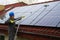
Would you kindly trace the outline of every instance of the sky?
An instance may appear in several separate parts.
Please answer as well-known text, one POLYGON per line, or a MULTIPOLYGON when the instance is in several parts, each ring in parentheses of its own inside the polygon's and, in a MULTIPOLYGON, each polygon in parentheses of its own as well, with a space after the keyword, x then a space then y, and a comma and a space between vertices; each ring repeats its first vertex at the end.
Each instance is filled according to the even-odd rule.
MULTIPOLYGON (((18 1, 22 2, 20 1, 23 1, 27 3, 30 3, 28 2, 27 2, 28 0, 24 1, 26 0, 20 0, 19 1, 17 0, 4 0, 6 1, 2 0, 0 1, 0 5, 5 5, 15 3, 20 2, 18 1)), ((33 3, 43 2, 48 1, 50 0, 32 0, 34 2, 33 3)), ((30 0, 29 1, 30 1, 32 1, 30 0)))

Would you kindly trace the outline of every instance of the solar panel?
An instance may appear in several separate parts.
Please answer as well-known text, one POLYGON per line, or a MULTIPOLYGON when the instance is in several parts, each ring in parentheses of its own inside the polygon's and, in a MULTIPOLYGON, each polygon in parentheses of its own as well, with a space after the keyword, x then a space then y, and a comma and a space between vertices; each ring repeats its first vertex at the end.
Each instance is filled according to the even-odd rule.
MULTIPOLYGON (((35 14, 24 21, 21 23, 24 24, 35 25, 33 24, 37 22, 35 21, 37 21, 43 16, 51 9, 57 4, 55 4, 51 3, 50 5, 52 6, 47 7, 44 12, 44 8, 43 11, 42 9, 36 13, 35 14), (42 10, 44 13, 40 13, 42 10), (50 8, 50 9, 47 8, 51 7, 50 8), (28 19, 29 21, 27 21, 28 19), (37 13, 38 13, 38 14, 37 15, 37 13), (39 16, 39 14, 40 14, 40 15, 39 16), (37 18, 36 19, 36 17, 37 17, 37 18), (30 20, 30 19, 31 19, 32 20, 30 20)), ((41 7, 43 8, 45 7, 41 7)), ((40 24, 39 23, 39 25, 40 25, 40 24)), ((42 23, 42 25, 43 25, 43 24, 42 23)))
POLYGON ((50 3, 52 4, 48 4, 49 6, 44 10, 46 11, 42 11, 44 12, 40 14, 31 24, 35 24, 40 18, 41 20, 41 16, 42 17, 50 11, 56 4, 50 3))
MULTIPOLYGON (((53 3, 49 4, 50 6, 46 8, 46 10, 44 12, 39 15, 39 12, 41 12, 42 11, 42 9, 32 16, 22 22, 22 24, 28 24, 28 25, 51 26, 55 27, 56 25, 59 21, 58 22, 59 18, 56 17, 50 17, 50 20, 49 17, 47 16, 46 18, 42 19, 42 21, 40 21, 40 22, 38 21, 41 17, 43 17, 46 13, 48 13, 51 9, 54 8, 54 6, 56 6, 58 3, 55 3, 53 4, 53 3), (35 24, 36 23, 36 21, 38 21, 39 23, 35 24), (33 19, 36 18, 37 15, 37 19, 33 19), (32 19, 30 20, 30 19, 32 19), (37 20, 35 21, 35 20, 37 20), (54 20, 56 20, 54 21, 54 20), (38 13, 38 14, 37 13, 38 13), (39 16, 38 15, 39 15, 39 16), (48 17, 48 18, 47 17, 48 17), (29 20, 29 21, 28 20, 29 20), (44 20, 44 21, 43 20, 44 20), (35 22, 35 23, 34 22, 35 22), (52 23, 53 22, 53 23, 52 23)), ((52 13, 49 13, 52 14, 52 13)), ((54 16, 54 15, 53 15, 54 16)))
POLYGON ((60 20, 59 16, 60 18, 59 14, 60 16, 60 11, 52 10, 50 13, 45 16, 42 20, 38 21, 39 22, 34 25, 36 25, 47 26, 51 26, 56 27, 56 26, 60 20))
POLYGON ((37 17, 44 8, 43 8, 41 9, 39 10, 41 11, 38 11, 32 15, 28 18, 21 23, 23 24, 29 24, 35 17, 36 19, 36 15, 37 17), (38 12, 38 15, 37 13, 38 12), (28 20, 29 20, 29 21, 28 22, 28 20))
POLYGON ((43 26, 48 26, 55 27, 59 27, 60 25, 59 21, 60 23, 60 10, 59 12, 60 8, 60 1, 56 1, 58 2, 53 2, 42 4, 33 5, 29 6, 19 7, 17 7, 7 12, 5 16, 7 17, 3 19, 5 20, 0 20, 0 23, 3 23, 9 18, 9 12, 13 11, 15 14, 15 18, 22 16, 25 16, 25 18, 23 18, 23 19, 18 21, 17 23, 16 21, 16 25, 19 21, 21 23, 19 24, 30 25, 43 26), (2 21, 3 21, 4 22, 2 22, 2 21))

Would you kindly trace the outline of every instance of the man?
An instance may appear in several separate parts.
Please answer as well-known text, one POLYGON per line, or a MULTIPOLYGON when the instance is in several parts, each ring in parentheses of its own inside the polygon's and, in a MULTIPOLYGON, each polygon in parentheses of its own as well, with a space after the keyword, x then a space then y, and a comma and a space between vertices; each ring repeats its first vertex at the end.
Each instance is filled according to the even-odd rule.
POLYGON ((5 22, 8 24, 8 31, 9 39, 7 40, 14 40, 15 35, 16 31, 15 26, 15 21, 21 20, 23 18, 21 17, 14 19, 14 14, 15 13, 11 12, 9 14, 10 18, 5 22))

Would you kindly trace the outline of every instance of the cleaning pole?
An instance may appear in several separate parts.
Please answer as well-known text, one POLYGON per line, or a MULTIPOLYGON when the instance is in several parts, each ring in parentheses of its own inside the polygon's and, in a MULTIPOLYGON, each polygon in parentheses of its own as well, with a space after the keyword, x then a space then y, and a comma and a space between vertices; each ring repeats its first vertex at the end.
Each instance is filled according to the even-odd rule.
MULTIPOLYGON (((20 26, 20 21, 18 24, 18 27, 17 27, 15 35, 14 40, 17 40, 17 36, 18 30, 20 26)), ((26 17, 24 16, 20 17, 22 18, 26 17)))

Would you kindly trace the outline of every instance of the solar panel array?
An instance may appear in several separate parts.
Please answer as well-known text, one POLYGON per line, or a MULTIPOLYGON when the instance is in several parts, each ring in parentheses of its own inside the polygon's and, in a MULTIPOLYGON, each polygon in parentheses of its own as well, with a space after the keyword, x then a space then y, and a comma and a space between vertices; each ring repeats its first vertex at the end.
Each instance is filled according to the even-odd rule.
POLYGON ((60 1, 56 1, 58 2, 53 2, 41 4, 33 5, 21 7, 17 7, 7 12, 5 16, 7 17, 3 19, 5 20, 2 20, 0 19, 1 20, 0 23, 4 23, 9 17, 8 13, 9 15, 9 12, 13 11, 15 14, 15 18, 17 18, 21 16, 25 16, 25 18, 23 18, 23 19, 16 22, 16 25, 18 23, 26 25, 32 25, 41 26, 45 26, 56 27, 60 27, 60 1))

